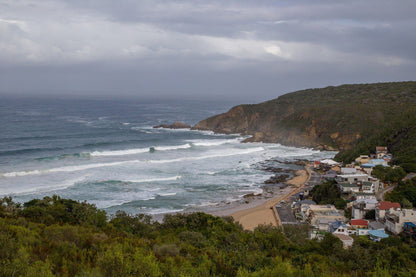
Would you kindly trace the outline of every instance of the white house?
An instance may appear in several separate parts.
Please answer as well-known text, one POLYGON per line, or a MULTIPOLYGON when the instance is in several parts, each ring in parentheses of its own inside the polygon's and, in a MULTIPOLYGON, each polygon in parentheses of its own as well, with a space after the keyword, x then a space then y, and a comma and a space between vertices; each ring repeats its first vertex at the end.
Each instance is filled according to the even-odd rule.
POLYGON ((342 222, 342 221, 337 220, 333 222, 329 225, 329 231, 333 234, 340 234, 349 235, 348 231, 348 227, 346 223, 342 222))
POLYGON ((361 174, 342 174, 338 175, 335 179, 338 183, 348 183, 352 184, 357 183, 362 184, 365 182, 367 186, 369 182, 373 185, 373 189, 377 192, 380 186, 380 182, 378 179, 363 173, 359 173, 361 174))
POLYGON ((395 234, 398 234, 402 232, 403 228, 405 222, 411 222, 416 221, 416 210, 410 209, 403 209, 400 211, 393 211, 390 213, 386 213, 385 216, 385 229, 395 234))
POLYGON ((337 183, 339 189, 341 193, 346 194, 351 193, 355 193, 359 192, 359 187, 354 183, 352 184, 347 182, 337 183))
POLYGON ((324 231, 329 231, 329 224, 337 220, 344 221, 345 221, 345 219, 344 215, 339 212, 335 207, 334 205, 309 205, 308 209, 306 212, 306 216, 307 216, 310 223, 314 228, 324 231))
POLYGON ((352 209, 352 218, 355 219, 362 219, 364 218, 366 213, 371 210, 375 210, 378 203, 378 201, 374 199, 361 199, 354 201, 354 203, 352 209))
POLYGON ((355 168, 346 167, 342 167, 341 170, 341 174, 346 175, 355 174, 357 173, 357 169, 355 168))
POLYGON ((376 197, 374 193, 368 193, 360 192, 355 194, 356 198, 356 200, 373 199, 374 199, 375 201, 376 197))
POLYGON ((402 208, 401 207, 399 203, 395 203, 388 201, 380 201, 380 203, 376 206, 375 213, 375 217, 376 221, 384 222, 386 211, 387 213, 391 213, 394 211, 398 211, 402 208))

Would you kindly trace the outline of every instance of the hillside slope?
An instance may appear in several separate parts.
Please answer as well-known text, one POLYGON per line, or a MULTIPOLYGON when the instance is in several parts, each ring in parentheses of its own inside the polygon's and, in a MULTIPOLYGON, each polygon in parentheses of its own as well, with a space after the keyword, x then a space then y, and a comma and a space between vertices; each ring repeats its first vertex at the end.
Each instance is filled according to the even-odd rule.
POLYGON ((376 145, 387 145, 396 157, 396 162, 405 165, 409 171, 412 166, 416 170, 416 109, 416 82, 397 82, 393 83, 385 83, 346 85, 316 89, 309 89, 290 93, 260 104, 236 106, 226 113, 214 116, 197 123, 193 128, 201 130, 210 130, 220 133, 239 133, 245 135, 254 135, 248 141, 272 142, 301 147, 313 147, 318 149, 339 150, 337 158, 346 161, 350 161, 361 153, 368 153, 373 150, 376 145))

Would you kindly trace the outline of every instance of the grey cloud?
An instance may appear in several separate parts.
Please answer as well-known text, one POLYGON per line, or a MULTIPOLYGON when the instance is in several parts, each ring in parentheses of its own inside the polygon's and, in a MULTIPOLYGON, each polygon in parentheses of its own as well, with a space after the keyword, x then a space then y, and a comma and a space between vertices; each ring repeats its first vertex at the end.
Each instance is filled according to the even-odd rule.
POLYGON ((161 95, 169 92, 180 95, 224 95, 264 99, 293 89, 358 82, 409 80, 416 68, 416 37, 412 35, 416 25, 414 14, 416 1, 381 1, 377 0, 359 1, 276 1, 266 0, 252 1, 244 0, 218 1, 180 1, 144 0, 140 1, 80 0, 24 0, 20 1, 5 0, 0 5, 0 91, 58 91, 63 86, 79 93, 83 91, 93 94, 105 93, 120 90, 126 95, 146 93, 152 91, 161 95))

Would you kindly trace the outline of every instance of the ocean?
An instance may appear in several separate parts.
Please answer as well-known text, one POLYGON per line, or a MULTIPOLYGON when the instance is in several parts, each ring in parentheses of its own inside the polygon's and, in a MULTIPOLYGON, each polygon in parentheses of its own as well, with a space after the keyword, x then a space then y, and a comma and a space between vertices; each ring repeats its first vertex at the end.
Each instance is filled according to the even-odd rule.
POLYGON ((288 169, 297 169, 295 165, 284 163, 300 159, 313 160, 332 157, 334 153, 303 148, 287 147, 277 144, 251 143, 240 143, 245 138, 237 134, 231 135, 216 134, 206 131, 154 129, 154 125, 181 121, 192 125, 205 118, 226 111, 237 103, 226 103, 221 101, 145 100, 64 100, 41 98, 4 98, 0 103, 0 196, 12 196, 14 201, 23 202, 56 194, 62 197, 92 203, 111 214, 121 209, 131 214, 142 213, 157 215, 168 213, 223 208, 241 201, 246 194, 262 194, 264 183, 273 173, 261 170, 260 163, 266 160, 277 160, 280 167, 288 169))

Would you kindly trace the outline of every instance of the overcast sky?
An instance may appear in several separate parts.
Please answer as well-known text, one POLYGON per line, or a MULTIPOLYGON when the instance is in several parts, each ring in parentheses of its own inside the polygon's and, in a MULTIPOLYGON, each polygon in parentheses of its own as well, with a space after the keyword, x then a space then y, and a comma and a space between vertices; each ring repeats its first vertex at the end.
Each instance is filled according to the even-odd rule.
POLYGON ((259 101, 274 98, 284 93, 300 89, 348 83, 362 83, 390 81, 416 80, 416 0, 411 0, 289 1, 246 0, 222 1, 104 0, 0 0, 0 93, 75 95, 144 96, 208 98, 221 96, 228 98, 237 97, 243 101, 259 101))

